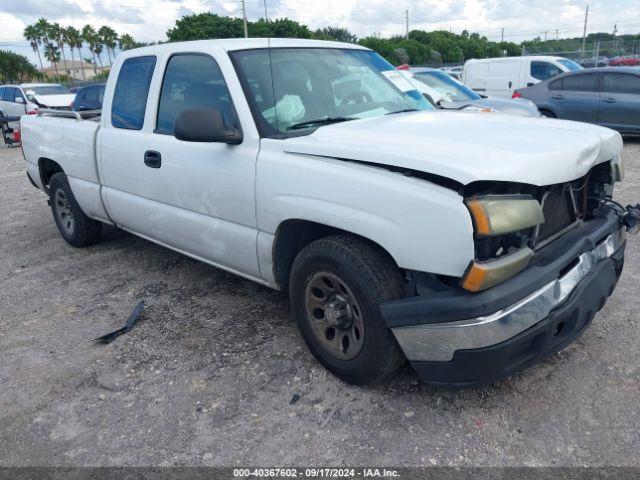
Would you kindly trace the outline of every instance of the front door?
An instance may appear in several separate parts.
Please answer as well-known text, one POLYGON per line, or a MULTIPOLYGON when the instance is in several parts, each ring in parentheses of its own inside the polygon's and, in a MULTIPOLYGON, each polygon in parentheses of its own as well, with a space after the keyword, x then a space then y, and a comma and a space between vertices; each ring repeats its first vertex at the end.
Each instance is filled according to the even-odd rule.
MULTIPOLYGON (((259 277, 256 249, 255 170, 259 143, 256 135, 250 135, 246 126, 240 126, 234 100, 217 60, 212 55, 197 53, 180 54, 165 57, 161 84, 157 90, 153 111, 155 115, 152 134, 146 136, 146 154, 152 156, 150 161, 139 158, 143 165, 145 196, 149 201, 148 231, 150 236, 172 247, 215 264, 252 277, 259 277), (244 141, 240 145, 178 141, 173 135, 176 117, 186 109, 213 108, 220 110, 227 127, 245 127, 244 141)), ((236 102, 245 102, 238 80, 233 76, 236 102)), ((227 69, 232 69, 228 56, 220 54, 220 61, 227 61, 227 69)))

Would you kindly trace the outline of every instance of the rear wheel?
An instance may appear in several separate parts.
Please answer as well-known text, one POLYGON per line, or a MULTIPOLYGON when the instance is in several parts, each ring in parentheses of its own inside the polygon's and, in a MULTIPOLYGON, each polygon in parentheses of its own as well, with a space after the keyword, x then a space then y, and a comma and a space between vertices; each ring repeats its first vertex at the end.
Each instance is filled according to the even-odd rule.
POLYGON ((100 239, 102 223, 94 220, 86 216, 78 204, 72 192, 65 174, 61 172, 54 174, 51 178, 49 187, 50 193, 50 203, 54 219, 61 235, 67 243, 75 247, 82 247, 94 244, 100 239))
POLYGON ((548 118, 557 118, 555 114, 552 112, 548 110, 544 109, 540 109, 541 116, 548 118))
POLYGON ((366 384, 378 382, 388 377, 405 361, 391 331, 386 326, 379 309, 379 303, 400 297, 404 291, 404 281, 400 271, 391 258, 379 248, 360 239, 346 235, 337 235, 314 241, 303 249, 295 259, 290 276, 290 297, 295 318, 302 335, 312 353, 330 372, 349 383, 366 384))

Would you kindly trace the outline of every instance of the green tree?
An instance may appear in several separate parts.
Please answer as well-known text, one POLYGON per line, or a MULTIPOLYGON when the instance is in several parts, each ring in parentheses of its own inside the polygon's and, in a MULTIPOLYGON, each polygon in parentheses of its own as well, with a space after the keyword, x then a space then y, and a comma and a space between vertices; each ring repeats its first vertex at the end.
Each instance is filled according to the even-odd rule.
POLYGON ((98 34, 107 51, 108 58, 110 66, 112 63, 111 55, 112 53, 115 60, 115 48, 117 45, 118 37, 117 32, 108 26, 103 26, 98 30, 98 34))
POLYGON ((136 44, 135 40, 134 39, 131 35, 127 34, 124 34, 119 37, 119 48, 123 51, 129 50, 130 49, 135 48, 136 44))
POLYGON ((91 63, 93 64, 94 74, 95 76, 97 73, 95 52, 97 41, 97 34, 95 30, 92 26, 87 24, 83 27, 82 32, 82 38, 84 42, 88 45, 91 52, 93 61, 91 63))
POLYGON ((81 62, 81 71, 83 80, 86 79, 85 75, 84 66, 82 62, 82 54, 81 50, 82 46, 82 37, 81 32, 77 29, 73 27, 69 27, 63 30, 63 36, 66 42, 70 49, 72 57, 72 61, 74 61, 74 49, 77 49, 80 62, 81 62))
POLYGON ((244 36, 243 27, 243 20, 229 17, 223 17, 209 12, 198 14, 185 16, 176 21, 175 26, 167 31, 167 37, 170 42, 205 39, 226 38, 239 38, 244 36))
POLYGON ((66 57, 64 49, 63 28, 58 23, 54 23, 50 25, 49 31, 50 39, 56 43, 56 45, 60 51, 62 56, 63 64, 67 67, 66 57))
POLYGON ((348 29, 344 28, 336 27, 332 27, 331 26, 318 29, 313 33, 313 37, 317 39, 324 40, 330 40, 351 43, 356 43, 358 39, 356 35, 351 33, 348 29))
POLYGON ((29 62, 27 58, 22 55, 17 54, 13 52, 0 50, 0 83, 18 82, 21 83, 36 76, 37 72, 34 66, 29 62))
POLYGON ((59 73, 57 65, 61 58, 60 50, 57 46, 50 42, 45 46, 44 53, 45 58, 53 65, 57 77, 59 77, 59 73))
POLYGON ((41 72, 44 73, 44 69, 40 52, 41 39, 38 28, 34 25, 30 25, 25 28, 23 36, 28 42, 29 40, 30 45, 33 50, 37 55, 40 64, 41 72))

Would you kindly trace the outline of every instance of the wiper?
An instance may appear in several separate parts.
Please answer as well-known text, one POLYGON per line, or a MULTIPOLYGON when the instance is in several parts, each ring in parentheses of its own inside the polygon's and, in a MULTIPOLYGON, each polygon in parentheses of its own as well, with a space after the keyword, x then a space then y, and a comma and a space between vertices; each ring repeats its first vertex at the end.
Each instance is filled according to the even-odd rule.
POLYGON ((356 117, 324 117, 326 118, 315 119, 297 123, 292 125, 287 128, 287 130, 292 130, 299 129, 311 126, 322 126, 357 119, 356 117))
POLYGON ((418 111, 418 109, 410 108, 405 108, 407 109, 403 109, 396 111, 389 112, 384 115, 386 115, 402 113, 409 112, 414 112, 418 111))

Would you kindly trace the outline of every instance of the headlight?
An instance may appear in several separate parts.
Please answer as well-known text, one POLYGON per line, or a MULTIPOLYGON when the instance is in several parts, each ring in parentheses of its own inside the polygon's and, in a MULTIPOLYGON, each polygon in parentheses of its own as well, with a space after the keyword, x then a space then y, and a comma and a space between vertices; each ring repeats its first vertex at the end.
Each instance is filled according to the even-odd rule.
MULTIPOLYGON (((473 219, 476 241, 488 241, 481 239, 489 237, 499 237, 494 240, 503 243, 507 237, 521 238, 526 239, 526 232, 521 233, 513 233, 524 231, 543 223, 544 217, 540 203, 532 197, 527 195, 489 195, 469 198, 465 201, 473 219)), ((476 252, 476 260, 471 263, 460 284, 463 288, 470 291, 477 292, 491 287, 508 279, 526 268, 533 255, 534 251, 525 244, 523 239, 516 243, 504 248, 504 253, 496 258, 479 260, 476 252)))
POLYGON ((492 236, 501 235, 536 226, 544 222, 544 216, 540 202, 529 196, 515 196, 502 195, 498 196, 491 196, 473 197, 465 201, 473 219, 476 236, 492 236))
POLYGON ((624 164, 623 159, 620 154, 617 158, 613 159, 611 163, 612 173, 612 179, 614 183, 617 182, 623 181, 625 174, 624 164))

